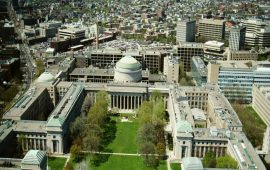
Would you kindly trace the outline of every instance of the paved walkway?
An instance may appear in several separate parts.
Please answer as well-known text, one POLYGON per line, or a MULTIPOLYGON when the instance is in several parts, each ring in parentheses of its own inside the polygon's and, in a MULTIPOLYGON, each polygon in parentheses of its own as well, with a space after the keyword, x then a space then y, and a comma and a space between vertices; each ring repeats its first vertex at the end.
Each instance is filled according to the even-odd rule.
POLYGON ((147 155, 160 156, 157 154, 141 154, 135 153, 137 154, 133 153, 121 153, 107 152, 102 152, 88 151, 82 151, 82 153, 88 153, 99 154, 108 155, 112 155, 127 156, 142 156, 147 155))

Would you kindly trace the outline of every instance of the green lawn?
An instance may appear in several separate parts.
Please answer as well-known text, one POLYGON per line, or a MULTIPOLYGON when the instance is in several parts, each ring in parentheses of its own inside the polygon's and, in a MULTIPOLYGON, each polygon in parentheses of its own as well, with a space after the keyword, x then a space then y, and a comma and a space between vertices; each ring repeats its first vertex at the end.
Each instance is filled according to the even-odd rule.
POLYGON ((181 170, 181 164, 177 163, 171 163, 171 169, 174 170, 181 170))
POLYGON ((53 157, 49 157, 48 163, 50 168, 52 169, 50 170, 62 170, 64 167, 66 160, 66 158, 53 157))
POLYGON ((247 106, 238 104, 233 104, 234 108, 238 115, 243 125, 243 130, 254 147, 262 148, 261 147, 263 142, 263 138, 266 127, 265 123, 262 120, 259 116, 251 106, 247 106))
POLYGON ((117 123, 116 124, 117 131, 116 132, 116 137, 113 141, 113 142, 108 145, 107 148, 108 149, 114 151, 112 152, 121 153, 137 153, 137 147, 136 138, 138 127, 139 126, 137 120, 130 118, 129 120, 133 121, 131 122, 122 122, 120 121, 120 117, 114 117, 111 119, 116 120, 117 123))
MULTIPOLYGON (((125 156, 111 155, 107 161, 99 166, 97 166, 89 165, 89 169, 96 170, 151 170, 151 168, 146 167, 144 164, 143 160, 141 157, 133 156, 125 156)), ((167 168, 166 163, 167 162, 163 161, 158 168, 158 170, 166 170, 167 168)))

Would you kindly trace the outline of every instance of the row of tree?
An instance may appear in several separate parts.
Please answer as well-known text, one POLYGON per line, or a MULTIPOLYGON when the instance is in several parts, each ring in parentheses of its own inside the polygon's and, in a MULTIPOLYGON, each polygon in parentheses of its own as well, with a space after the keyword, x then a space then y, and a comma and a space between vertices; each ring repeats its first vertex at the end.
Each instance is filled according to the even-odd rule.
POLYGON ((146 165, 154 169, 158 167, 160 160, 165 158, 166 147, 165 142, 164 132, 165 120, 165 109, 163 100, 162 96, 160 92, 154 91, 156 92, 153 92, 149 101, 144 101, 138 110, 139 120, 139 128, 137 136, 137 138, 139 153, 142 154, 146 165))
POLYGON ((72 124, 70 130, 73 143, 70 150, 72 157, 73 160, 77 162, 81 160, 84 157, 81 153, 82 150, 95 151, 100 151, 104 148, 104 144, 107 144, 106 140, 108 139, 106 135, 107 123, 110 119, 108 114, 108 96, 106 92, 105 91, 101 91, 97 93, 96 97, 96 101, 90 109, 87 115, 88 116, 81 116, 77 117, 75 121, 72 124))

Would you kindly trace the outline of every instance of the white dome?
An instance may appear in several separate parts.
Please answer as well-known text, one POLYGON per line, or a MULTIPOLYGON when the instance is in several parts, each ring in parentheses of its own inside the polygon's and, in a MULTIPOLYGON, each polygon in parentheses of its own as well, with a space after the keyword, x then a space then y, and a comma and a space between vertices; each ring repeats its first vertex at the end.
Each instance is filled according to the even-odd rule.
POLYGON ((116 68, 120 68, 132 70, 136 70, 141 69, 141 65, 140 62, 137 61, 134 57, 130 56, 126 56, 122 58, 116 63, 116 68))
POLYGON ((38 83, 42 83, 47 82, 47 83, 54 82, 55 81, 55 77, 50 73, 46 71, 40 75, 37 80, 38 83))
POLYGON ((142 78, 142 71, 140 62, 137 61, 134 57, 130 56, 126 56, 122 58, 116 63, 114 78, 114 80, 117 82, 137 82, 141 80, 142 78))

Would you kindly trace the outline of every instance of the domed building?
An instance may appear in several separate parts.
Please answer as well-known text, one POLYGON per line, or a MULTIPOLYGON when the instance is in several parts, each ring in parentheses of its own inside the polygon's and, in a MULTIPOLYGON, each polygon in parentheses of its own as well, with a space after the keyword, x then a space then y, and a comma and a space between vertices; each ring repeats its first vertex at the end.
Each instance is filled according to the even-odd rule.
POLYGON ((137 61, 134 57, 130 56, 126 56, 122 58, 116 63, 114 74, 114 81, 117 82, 137 82, 142 80, 142 68, 140 62, 137 61))
POLYGON ((54 76, 50 73, 46 71, 44 72, 40 75, 36 81, 38 83, 51 83, 55 81, 56 80, 54 76))

